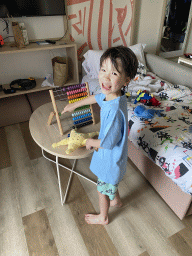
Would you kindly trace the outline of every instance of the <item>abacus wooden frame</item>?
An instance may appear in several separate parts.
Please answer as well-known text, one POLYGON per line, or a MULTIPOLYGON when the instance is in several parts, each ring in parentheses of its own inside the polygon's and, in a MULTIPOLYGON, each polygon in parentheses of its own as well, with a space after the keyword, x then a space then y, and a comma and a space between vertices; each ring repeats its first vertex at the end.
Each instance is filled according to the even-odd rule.
MULTIPOLYGON (((52 88, 51 90, 49 90, 50 95, 54 111, 50 113, 47 124, 50 125, 51 125, 52 120, 55 115, 56 117, 56 118, 59 130, 61 135, 63 135, 63 131, 62 127, 61 122, 58 111, 55 98, 54 95, 52 88)), ((91 112, 93 124, 95 124, 95 119, 93 109, 91 104, 90 106, 91 112)), ((87 91, 87 97, 90 96, 89 86, 87 82, 85 84, 87 91)))

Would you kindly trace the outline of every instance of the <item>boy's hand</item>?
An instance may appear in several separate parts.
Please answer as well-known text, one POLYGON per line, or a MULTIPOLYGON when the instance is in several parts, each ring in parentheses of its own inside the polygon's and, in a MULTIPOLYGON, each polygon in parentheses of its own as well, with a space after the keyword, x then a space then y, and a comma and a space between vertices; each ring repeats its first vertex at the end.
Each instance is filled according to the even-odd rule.
POLYGON ((64 108, 62 112, 60 113, 63 114, 66 112, 72 112, 74 109, 73 104, 67 104, 64 108))
POLYGON ((77 108, 78 108, 84 105, 88 105, 96 103, 95 95, 93 95, 86 97, 86 98, 79 101, 77 101, 73 103, 68 104, 61 113, 62 114, 64 114, 66 112, 71 112, 77 108))
POLYGON ((87 139, 86 142, 86 149, 88 150, 92 150, 93 148, 92 143, 92 139, 87 139))
POLYGON ((89 138, 88 140, 87 138, 86 145, 86 149, 88 150, 92 150, 94 147, 97 152, 99 147, 100 149, 100 141, 102 140, 89 138))

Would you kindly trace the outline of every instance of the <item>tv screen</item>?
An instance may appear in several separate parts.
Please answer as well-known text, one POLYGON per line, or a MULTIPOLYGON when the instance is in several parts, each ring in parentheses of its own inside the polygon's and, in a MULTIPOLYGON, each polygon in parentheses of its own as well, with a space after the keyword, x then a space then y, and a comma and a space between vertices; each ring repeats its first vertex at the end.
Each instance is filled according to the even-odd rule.
POLYGON ((24 17, 43 16, 53 16, 57 15, 57 16, 61 15, 65 15, 65 4, 64 0, 1 0, 0 7, 0 18, 7 18, 6 9, 8 10, 9 16, 10 17, 21 17, 26 16, 24 17))

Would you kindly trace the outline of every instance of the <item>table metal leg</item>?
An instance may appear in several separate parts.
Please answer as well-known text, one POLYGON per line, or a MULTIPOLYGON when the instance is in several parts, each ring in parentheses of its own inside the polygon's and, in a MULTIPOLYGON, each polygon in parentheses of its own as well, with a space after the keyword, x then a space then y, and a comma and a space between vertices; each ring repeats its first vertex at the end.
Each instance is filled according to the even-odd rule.
POLYGON ((42 153, 43 157, 52 162, 56 164, 57 172, 58 181, 59 185, 59 189, 61 201, 62 206, 66 201, 67 196, 68 192, 72 177, 73 173, 74 173, 91 182, 95 184, 97 184, 97 183, 86 177, 82 175, 75 171, 74 170, 74 169, 76 162, 77 159, 74 160, 72 167, 72 169, 69 168, 63 165, 58 162, 59 158, 60 157, 56 156, 56 161, 55 161, 51 159, 46 156, 45 157, 44 151, 42 148, 42 153), (67 188, 66 188, 64 196, 63 195, 61 181, 60 176, 60 172, 59 168, 60 166, 70 171, 71 172, 68 180, 67 188))
POLYGON ((65 203, 67 196, 69 188, 71 181, 72 176, 74 171, 74 167, 76 162, 76 159, 74 160, 73 165, 71 170, 70 168, 71 173, 70 174, 70 178, 69 176, 67 187, 64 195, 64 199, 63 196, 61 183, 60 176, 59 165, 58 160, 58 156, 56 156, 56 163, 57 171, 59 186, 60 193, 61 203, 63 205, 65 203))

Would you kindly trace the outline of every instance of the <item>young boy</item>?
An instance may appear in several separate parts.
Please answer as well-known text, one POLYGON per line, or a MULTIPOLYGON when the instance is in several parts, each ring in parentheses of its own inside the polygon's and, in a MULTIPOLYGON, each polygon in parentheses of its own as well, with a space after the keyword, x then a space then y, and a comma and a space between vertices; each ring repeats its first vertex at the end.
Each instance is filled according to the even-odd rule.
POLYGON ((137 71, 138 63, 136 56, 129 48, 123 46, 113 47, 105 51, 100 60, 99 82, 101 89, 101 93, 99 94, 90 96, 85 99, 66 106, 62 113, 73 110, 83 105, 98 103, 101 108, 100 117, 101 126, 98 139, 88 139, 86 143, 86 149, 98 148, 98 151, 95 151, 92 158, 90 166, 91 171, 98 177, 97 188, 99 199, 100 212, 98 215, 90 214, 85 214, 85 221, 89 224, 100 224, 105 225, 109 223, 108 215, 109 207, 114 206, 121 207, 122 203, 118 191, 118 185, 125 173, 127 161, 128 141, 128 124, 127 101, 126 96, 122 94, 122 89, 128 85, 131 79, 135 77, 137 71))

